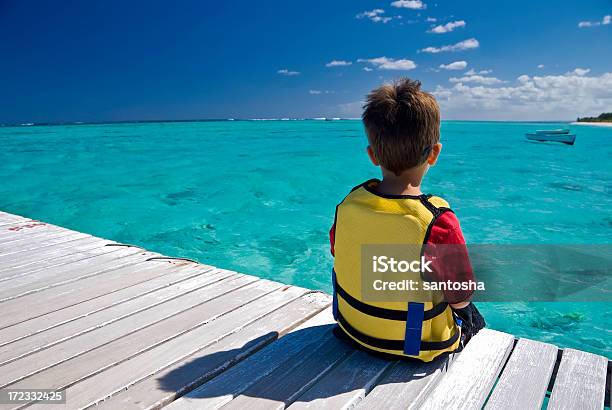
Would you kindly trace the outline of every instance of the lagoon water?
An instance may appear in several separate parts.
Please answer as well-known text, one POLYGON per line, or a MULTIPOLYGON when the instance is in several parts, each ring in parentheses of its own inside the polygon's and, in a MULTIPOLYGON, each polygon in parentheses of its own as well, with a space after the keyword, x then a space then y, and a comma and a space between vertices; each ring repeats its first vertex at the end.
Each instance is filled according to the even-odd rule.
MULTIPOLYGON (((210 264, 306 287, 331 291, 328 233, 336 205, 352 187, 378 174, 365 157, 365 138, 360 121, 225 121, 0 127, 0 209, 117 241, 135 244, 167 255, 188 257, 210 264)), ((442 124, 443 154, 425 180, 424 191, 445 197, 456 211, 468 243, 499 244, 612 244, 612 128, 570 127, 577 136, 576 146, 525 142, 524 133, 535 129, 568 127, 568 124, 551 124, 447 121, 442 124)), ((612 358, 612 303, 479 303, 490 327, 523 336, 602 354, 612 358)))

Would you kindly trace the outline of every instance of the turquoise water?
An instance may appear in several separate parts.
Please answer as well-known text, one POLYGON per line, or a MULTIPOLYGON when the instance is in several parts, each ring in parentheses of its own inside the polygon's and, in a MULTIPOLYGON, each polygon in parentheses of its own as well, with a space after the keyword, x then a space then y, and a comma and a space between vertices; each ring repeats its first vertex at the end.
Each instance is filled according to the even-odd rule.
MULTIPOLYGON (((330 291, 329 274, 332 261, 329 255, 328 232, 335 206, 354 185, 379 174, 369 163, 364 152, 366 141, 359 121, 221 121, 211 122, 147 123, 20 127, 0 127, 0 209, 123 242, 136 244, 165 254, 192 258, 214 265, 298 285, 330 291)), ((443 156, 425 180, 424 190, 447 198, 459 217, 469 243, 524 243, 572 244, 611 243, 612 128, 571 127, 578 136, 575 146, 526 142, 523 133, 536 129, 564 127, 568 124, 543 124, 472 122, 443 122, 442 130, 443 156)), ((490 327, 523 336, 612 356, 612 303, 480 303, 490 327)))

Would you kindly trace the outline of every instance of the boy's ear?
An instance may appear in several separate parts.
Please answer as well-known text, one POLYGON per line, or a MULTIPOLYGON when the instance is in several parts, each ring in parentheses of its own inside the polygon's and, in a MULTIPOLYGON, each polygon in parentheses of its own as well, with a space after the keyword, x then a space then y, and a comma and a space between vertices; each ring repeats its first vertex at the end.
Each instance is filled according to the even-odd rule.
POLYGON ((431 166, 435 165, 435 163, 436 163, 442 148, 442 144, 441 143, 438 143, 434 144, 430 153, 427 159, 427 163, 431 166))
POLYGON ((368 145, 367 150, 368 155, 371 161, 375 166, 379 166, 380 164, 378 160, 377 160, 373 150, 371 146, 368 145))

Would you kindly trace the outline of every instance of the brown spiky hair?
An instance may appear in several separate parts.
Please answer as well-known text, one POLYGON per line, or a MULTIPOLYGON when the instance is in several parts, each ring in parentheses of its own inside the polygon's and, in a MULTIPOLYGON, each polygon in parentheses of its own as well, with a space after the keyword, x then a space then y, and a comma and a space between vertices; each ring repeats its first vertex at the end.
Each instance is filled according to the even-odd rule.
POLYGON ((380 165, 398 175, 404 171, 424 163, 433 145, 440 141, 440 113, 438 105, 434 97, 430 94, 421 90, 421 83, 407 78, 402 78, 392 83, 385 84, 371 91, 367 97, 362 118, 370 145, 380 165))

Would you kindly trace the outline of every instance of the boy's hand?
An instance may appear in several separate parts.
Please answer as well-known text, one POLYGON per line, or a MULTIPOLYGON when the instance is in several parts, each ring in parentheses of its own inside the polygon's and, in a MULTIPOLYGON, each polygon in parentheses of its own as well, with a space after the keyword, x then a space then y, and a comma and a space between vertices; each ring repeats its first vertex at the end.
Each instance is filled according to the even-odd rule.
POLYGON ((466 344, 478 331, 486 326, 486 322, 474 304, 469 302, 464 308, 455 308, 453 305, 453 310, 457 317, 462 321, 461 326, 463 343, 466 344))

